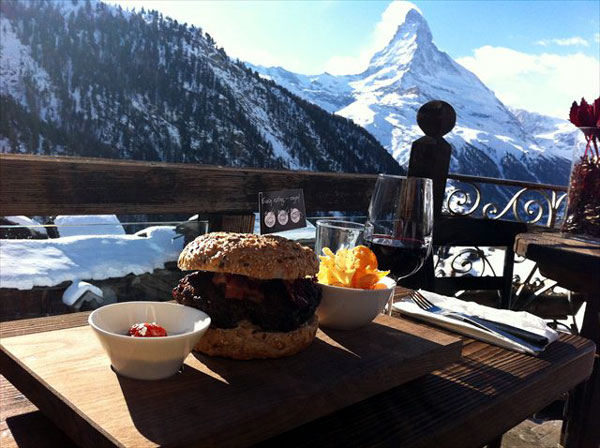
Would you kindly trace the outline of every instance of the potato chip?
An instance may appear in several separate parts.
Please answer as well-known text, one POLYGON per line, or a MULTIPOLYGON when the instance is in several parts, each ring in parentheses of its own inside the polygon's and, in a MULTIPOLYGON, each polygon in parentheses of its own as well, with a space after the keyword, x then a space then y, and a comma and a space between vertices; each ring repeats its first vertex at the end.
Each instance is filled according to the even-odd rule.
POLYGON ((385 285, 378 282, 390 272, 388 271, 379 271, 377 259, 374 253, 367 246, 357 246, 352 249, 339 249, 335 254, 327 247, 323 248, 324 255, 319 256, 321 262, 319 271, 317 275, 319 283, 335 286, 341 286, 350 288, 367 289, 380 289, 385 288, 385 285))
POLYGON ((377 259, 375 255, 369 248, 365 246, 359 245, 353 249, 355 260, 354 264, 357 269, 364 268, 369 268, 372 270, 378 270, 378 263, 377 259))

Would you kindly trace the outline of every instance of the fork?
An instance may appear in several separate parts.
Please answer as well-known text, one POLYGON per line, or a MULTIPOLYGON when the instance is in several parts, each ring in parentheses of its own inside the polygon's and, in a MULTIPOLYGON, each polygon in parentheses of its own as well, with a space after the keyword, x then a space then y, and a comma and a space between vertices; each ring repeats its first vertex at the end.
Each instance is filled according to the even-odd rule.
POLYGON ((425 311, 462 321, 470 324, 491 334, 508 339, 534 352, 539 352, 544 348, 540 346, 532 344, 518 336, 504 331, 494 324, 488 321, 470 315, 441 308, 435 305, 417 291, 410 291, 409 296, 415 304, 425 311))
MULTIPOLYGON (((486 319, 475 316, 470 316, 463 313, 462 314, 468 317, 474 317, 481 323, 492 326, 497 329, 501 330, 512 335, 531 343, 538 345, 546 346, 549 342, 548 338, 524 329, 500 322, 491 321, 486 319)), ((413 293, 429 308, 435 306, 421 294, 417 290, 413 293)))

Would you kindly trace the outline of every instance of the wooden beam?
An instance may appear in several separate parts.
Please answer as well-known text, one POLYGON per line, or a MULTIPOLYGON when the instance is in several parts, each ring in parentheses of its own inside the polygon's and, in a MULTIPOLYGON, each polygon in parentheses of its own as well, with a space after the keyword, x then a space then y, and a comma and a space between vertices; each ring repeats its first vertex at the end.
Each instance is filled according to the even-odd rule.
POLYGON ((307 211, 366 211, 377 175, 291 171, 165 163, 65 157, 0 154, 0 215, 114 214, 207 213, 248 213, 258 209, 258 192, 294 188, 304 188, 307 211))

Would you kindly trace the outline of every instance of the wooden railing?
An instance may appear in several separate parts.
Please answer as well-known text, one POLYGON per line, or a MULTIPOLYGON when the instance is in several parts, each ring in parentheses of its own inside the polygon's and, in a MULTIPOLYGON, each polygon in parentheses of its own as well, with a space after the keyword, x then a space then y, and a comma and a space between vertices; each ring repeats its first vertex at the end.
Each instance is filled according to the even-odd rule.
MULTIPOLYGON (((92 214, 144 214, 189 213, 241 214, 256 211, 258 202, 257 192, 291 188, 304 188, 307 211, 310 215, 322 211, 336 211, 364 213, 368 206, 376 175, 365 174, 305 172, 181 164, 64 157, 0 154, 0 216, 21 215, 92 214)), ((523 222, 551 227, 555 224, 558 210, 565 205, 566 187, 484 177, 448 174, 449 182, 460 183, 444 201, 446 213, 465 216, 481 216, 492 219, 515 219, 523 222), (518 188, 505 204, 494 204, 482 196, 480 184, 518 188), (519 202, 528 192, 538 192, 539 201, 529 199, 519 202), (458 209, 452 200, 466 203, 458 209), (517 212, 518 205, 523 212, 517 212)))
POLYGON ((270 170, 198 165, 64 157, 0 154, 0 216, 21 215, 106 214, 219 213, 223 214, 248 213, 258 209, 258 192, 295 188, 304 188, 307 213, 330 210, 341 211, 361 211, 367 208, 377 175, 270 170))

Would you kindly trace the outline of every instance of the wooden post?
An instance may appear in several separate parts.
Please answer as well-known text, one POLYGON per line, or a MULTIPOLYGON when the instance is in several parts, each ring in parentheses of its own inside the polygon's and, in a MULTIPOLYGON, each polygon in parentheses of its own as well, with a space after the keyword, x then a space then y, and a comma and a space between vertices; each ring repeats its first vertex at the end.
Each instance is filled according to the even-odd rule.
MULTIPOLYGON (((434 213, 434 220, 438 220, 441 215, 452 148, 442 137, 452 130, 456 122, 456 113, 451 105, 443 101, 436 100, 428 102, 420 108, 417 114, 417 123, 426 135, 412 143, 408 172, 408 176, 420 177, 432 179, 433 183, 434 213)), ((402 286, 421 288, 433 290, 435 276, 432 255, 425 262, 423 268, 414 275, 400 282, 402 286)))
POLYGON ((417 123, 426 135, 412 143, 408 172, 408 176, 422 177, 432 179, 433 183, 434 209, 434 216, 437 220, 441 213, 449 167, 452 148, 442 137, 452 130, 456 122, 456 113, 450 104, 439 100, 428 102, 420 108, 417 115, 417 123))

